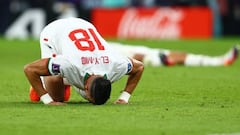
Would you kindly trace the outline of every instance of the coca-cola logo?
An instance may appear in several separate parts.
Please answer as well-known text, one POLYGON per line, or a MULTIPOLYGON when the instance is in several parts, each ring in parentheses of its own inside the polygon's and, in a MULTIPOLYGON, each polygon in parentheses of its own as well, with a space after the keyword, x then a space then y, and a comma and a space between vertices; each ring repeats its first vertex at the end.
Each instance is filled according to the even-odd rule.
POLYGON ((134 9, 130 9, 126 10, 126 11, 121 19, 119 24, 117 36, 120 38, 166 38, 179 38, 181 33, 181 27, 179 23, 183 20, 184 15, 181 9, 167 8, 160 8, 156 10, 155 10, 150 14, 141 14, 140 10, 134 9))

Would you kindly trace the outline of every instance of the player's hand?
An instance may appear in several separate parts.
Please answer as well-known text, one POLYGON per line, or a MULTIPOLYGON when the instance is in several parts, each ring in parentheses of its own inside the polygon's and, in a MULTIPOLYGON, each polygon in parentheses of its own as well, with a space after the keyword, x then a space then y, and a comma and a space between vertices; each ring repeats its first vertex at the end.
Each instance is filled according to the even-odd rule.
POLYGON ((115 104, 128 104, 128 102, 126 102, 126 101, 121 99, 117 99, 114 103, 115 104))
POLYGON ((48 104, 46 105, 65 105, 65 103, 61 102, 53 102, 55 101, 51 102, 48 104))

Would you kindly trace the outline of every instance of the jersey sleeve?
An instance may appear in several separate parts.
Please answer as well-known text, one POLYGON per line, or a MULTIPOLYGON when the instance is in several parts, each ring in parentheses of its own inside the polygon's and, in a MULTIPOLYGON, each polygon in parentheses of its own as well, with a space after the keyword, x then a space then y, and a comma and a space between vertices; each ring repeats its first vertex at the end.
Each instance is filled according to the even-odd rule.
POLYGON ((110 78, 109 78, 111 82, 114 82, 118 80, 124 76, 125 75, 131 72, 133 67, 132 61, 128 58, 123 59, 120 63, 119 61, 118 64, 117 63, 111 73, 108 74, 110 74, 110 78))
POLYGON ((50 58, 48 65, 48 69, 50 73, 50 74, 55 75, 61 75, 63 78, 64 76, 65 75, 72 72, 73 71, 73 67, 71 63, 66 58, 62 56, 58 56, 56 57, 50 58))
POLYGON ((129 59, 131 58, 127 58, 127 73, 126 74, 130 73, 132 71, 133 65, 131 60, 129 59))
POLYGON ((73 85, 79 88, 84 88, 84 84, 83 77, 82 78, 80 71, 81 73, 80 68, 72 64, 68 57, 67 57, 60 55, 55 56, 57 57, 50 58, 48 65, 48 69, 50 73, 50 74, 54 75, 58 75, 64 78, 66 83, 67 82, 69 83, 67 84, 73 85))

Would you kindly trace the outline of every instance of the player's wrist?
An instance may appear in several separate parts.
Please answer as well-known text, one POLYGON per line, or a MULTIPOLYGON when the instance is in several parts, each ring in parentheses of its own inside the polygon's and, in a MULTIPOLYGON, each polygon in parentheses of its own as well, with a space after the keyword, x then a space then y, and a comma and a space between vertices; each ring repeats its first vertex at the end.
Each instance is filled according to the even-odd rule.
POLYGON ((52 102, 53 102, 53 100, 49 94, 47 93, 43 95, 40 97, 40 99, 44 104, 48 104, 52 102))
POLYGON ((131 96, 131 94, 125 91, 123 91, 119 97, 118 99, 124 100, 127 104, 129 100, 129 99, 131 96))

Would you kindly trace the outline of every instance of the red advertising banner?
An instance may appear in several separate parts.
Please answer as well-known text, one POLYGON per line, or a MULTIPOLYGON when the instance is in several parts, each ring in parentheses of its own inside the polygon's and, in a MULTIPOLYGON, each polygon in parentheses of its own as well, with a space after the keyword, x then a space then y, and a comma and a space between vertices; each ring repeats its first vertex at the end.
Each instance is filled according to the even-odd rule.
POLYGON ((97 27, 98 31, 105 37, 124 38, 139 38, 164 39, 193 38, 208 38, 212 37, 212 27, 213 23, 212 14, 210 9, 206 7, 169 7, 167 8, 163 7, 158 8, 129 8, 111 9, 101 8, 93 10, 92 16, 92 20, 93 24, 97 27))

